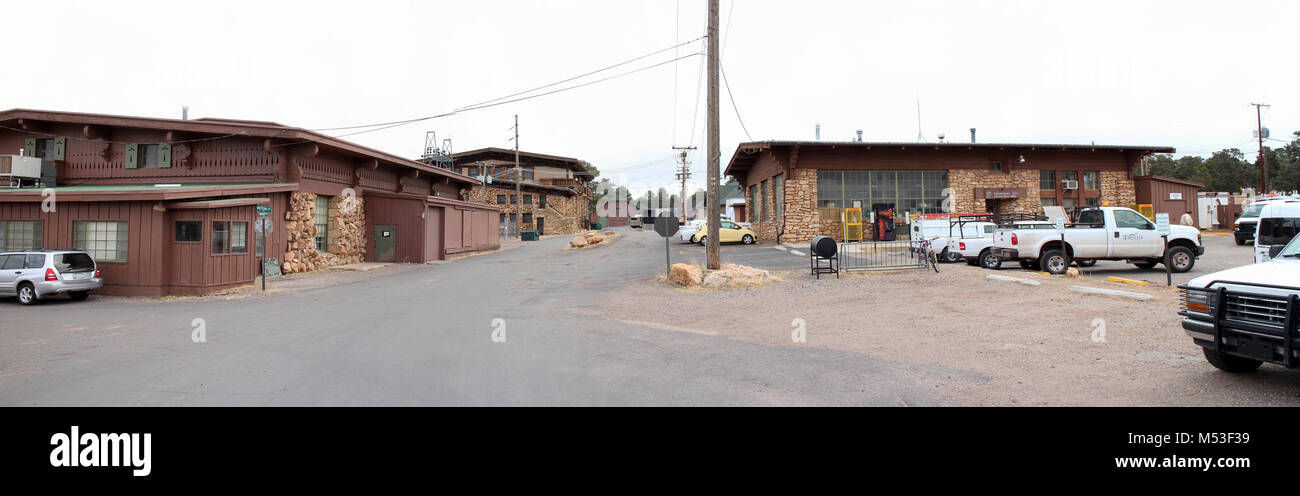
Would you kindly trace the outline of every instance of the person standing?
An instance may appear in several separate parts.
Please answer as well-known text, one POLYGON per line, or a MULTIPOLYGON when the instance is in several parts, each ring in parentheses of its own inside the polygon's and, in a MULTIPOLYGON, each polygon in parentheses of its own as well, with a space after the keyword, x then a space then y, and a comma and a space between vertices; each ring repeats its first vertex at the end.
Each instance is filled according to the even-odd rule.
POLYGON ((1180 224, 1186 226, 1196 227, 1195 220, 1191 211, 1188 211, 1182 215, 1180 220, 1180 224))

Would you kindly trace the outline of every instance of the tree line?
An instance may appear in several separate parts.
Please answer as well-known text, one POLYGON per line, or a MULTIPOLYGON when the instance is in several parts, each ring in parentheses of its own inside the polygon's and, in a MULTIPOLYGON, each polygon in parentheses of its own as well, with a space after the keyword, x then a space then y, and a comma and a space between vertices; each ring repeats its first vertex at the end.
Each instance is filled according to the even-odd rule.
MULTIPOLYGON (((1205 184, 1201 191, 1238 193, 1244 188, 1250 188, 1258 192, 1260 188, 1260 157, 1258 152, 1246 152, 1236 148, 1227 148, 1214 153, 1207 158, 1189 155, 1176 159, 1170 154, 1156 154, 1148 159, 1147 174, 1174 178, 1205 184), (1255 154, 1255 161, 1247 160, 1246 153, 1255 154)), ((1295 132, 1290 142, 1271 140, 1280 146, 1270 148, 1266 142, 1264 153, 1268 158, 1271 190, 1281 192, 1300 191, 1300 132, 1295 132)))

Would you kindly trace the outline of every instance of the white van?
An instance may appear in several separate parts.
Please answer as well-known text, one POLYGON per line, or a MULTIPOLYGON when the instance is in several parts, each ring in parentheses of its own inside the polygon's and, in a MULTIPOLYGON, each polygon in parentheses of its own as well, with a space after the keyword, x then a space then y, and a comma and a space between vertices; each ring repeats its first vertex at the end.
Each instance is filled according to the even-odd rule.
POLYGON ((1279 249, 1292 241, 1300 232, 1300 201, 1271 202, 1260 211, 1254 239, 1255 249, 1255 263, 1262 263, 1270 261, 1273 257, 1271 251, 1275 246, 1279 249))

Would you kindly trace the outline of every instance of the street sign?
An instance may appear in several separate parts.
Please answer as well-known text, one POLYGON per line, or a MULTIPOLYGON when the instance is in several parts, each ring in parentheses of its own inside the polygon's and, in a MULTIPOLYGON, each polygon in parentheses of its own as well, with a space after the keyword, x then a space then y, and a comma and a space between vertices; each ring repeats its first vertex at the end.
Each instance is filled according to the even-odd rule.
POLYGON ((264 205, 259 205, 255 207, 259 217, 269 217, 272 211, 272 207, 264 205))
POLYGON ((1064 217, 1057 217, 1055 220, 1055 228, 1058 232, 1063 234, 1065 229, 1065 221, 1064 217))
POLYGON ((654 226, 655 224, 655 230, 661 237, 668 238, 674 236, 679 230, 679 222, 677 217, 665 217, 661 216, 659 217, 655 217, 654 226))
POLYGON ((1158 232, 1163 236, 1169 236, 1171 232, 1170 223, 1170 217, 1168 213, 1157 213, 1155 217, 1158 232))

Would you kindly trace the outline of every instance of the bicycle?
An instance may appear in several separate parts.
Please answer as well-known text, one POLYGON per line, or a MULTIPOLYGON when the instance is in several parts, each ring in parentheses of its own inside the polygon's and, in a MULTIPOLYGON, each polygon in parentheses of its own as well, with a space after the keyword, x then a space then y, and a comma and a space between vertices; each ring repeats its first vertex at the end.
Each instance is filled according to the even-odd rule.
POLYGON ((938 254, 934 253, 933 246, 933 240, 938 238, 922 239, 916 249, 916 254, 920 256, 922 270, 927 266, 932 269, 936 273, 940 273, 938 254))

